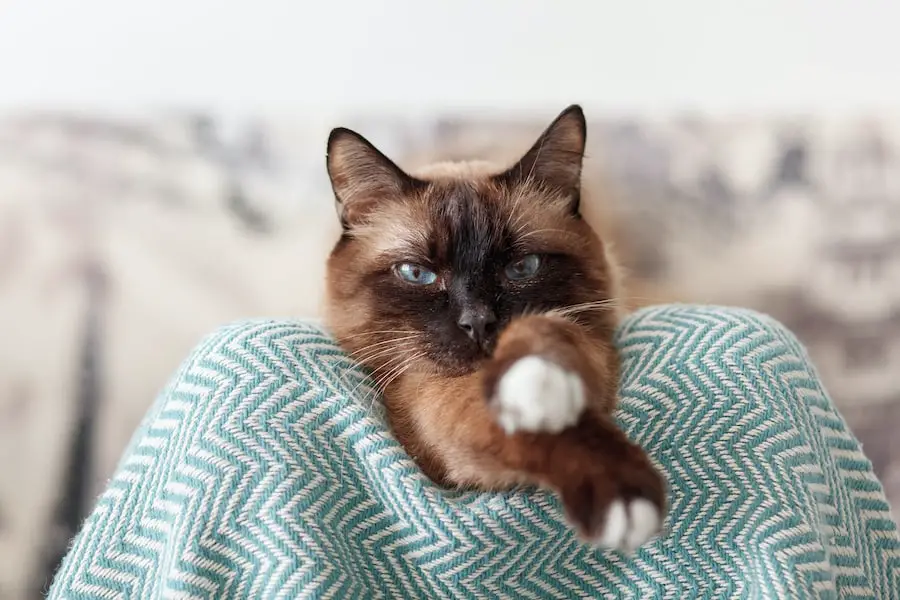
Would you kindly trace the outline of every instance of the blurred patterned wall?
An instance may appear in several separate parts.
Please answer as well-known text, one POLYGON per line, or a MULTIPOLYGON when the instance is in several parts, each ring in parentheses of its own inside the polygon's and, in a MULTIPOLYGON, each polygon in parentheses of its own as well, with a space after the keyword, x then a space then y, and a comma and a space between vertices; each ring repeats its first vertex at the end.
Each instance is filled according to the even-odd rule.
MULTIPOLYGON (((322 287, 323 262, 337 229, 324 166, 324 143, 331 125, 353 125, 406 167, 431 159, 468 156, 511 157, 526 148, 552 114, 526 118, 463 118, 445 115, 403 120, 356 114, 331 124, 310 119, 221 121, 208 114, 170 113, 140 120, 37 112, 9 114, 0 126, 0 465, 0 599, 35 597, 151 401, 190 347, 216 326, 235 319, 258 316, 316 316, 322 287)), ((892 433, 900 424, 900 212, 900 131, 892 114, 876 118, 784 119, 773 116, 742 120, 689 118, 604 120, 591 123, 586 180, 614 202, 620 242, 645 300, 705 302, 741 305, 770 312, 793 328, 807 345, 834 397, 862 440, 895 503, 900 501, 900 447, 892 433)))

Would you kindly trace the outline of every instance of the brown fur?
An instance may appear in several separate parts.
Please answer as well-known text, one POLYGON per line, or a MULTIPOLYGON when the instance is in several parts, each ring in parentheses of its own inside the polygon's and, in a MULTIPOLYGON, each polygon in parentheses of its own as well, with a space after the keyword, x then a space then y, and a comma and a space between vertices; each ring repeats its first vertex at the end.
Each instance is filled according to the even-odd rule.
POLYGON ((396 437, 429 477, 444 485, 492 489, 523 483, 549 487, 560 492, 569 515, 584 535, 595 535, 612 498, 647 497, 663 510, 665 485, 640 448, 628 441, 612 420, 618 384, 619 357, 611 339, 621 314, 619 274, 604 243, 581 216, 581 166, 585 137, 584 117, 579 108, 572 107, 560 115, 522 159, 506 171, 481 163, 441 163, 408 175, 358 135, 345 129, 334 130, 329 141, 328 165, 344 230, 328 261, 326 314, 330 327, 342 346, 375 374, 396 437), (590 405, 577 424, 559 433, 504 433, 493 416, 492 400, 499 379, 516 360, 535 354, 581 376, 590 405), (498 320, 479 345, 466 340, 455 325, 456 315, 466 306, 487 307, 498 320), (502 280, 502 265, 532 252, 543 257, 539 274, 524 282, 502 280), (399 280, 392 268, 403 261, 432 267, 438 278, 433 285, 416 287, 399 280))

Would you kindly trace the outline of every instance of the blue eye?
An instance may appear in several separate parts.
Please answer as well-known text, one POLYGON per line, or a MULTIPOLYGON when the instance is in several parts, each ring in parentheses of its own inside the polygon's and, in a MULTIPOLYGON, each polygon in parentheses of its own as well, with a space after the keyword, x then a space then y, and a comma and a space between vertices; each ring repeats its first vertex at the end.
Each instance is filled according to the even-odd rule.
POLYGON ((401 263, 395 266, 395 272, 400 278, 407 282, 419 285, 429 285, 433 283, 437 280, 437 276, 434 272, 416 264, 410 263, 401 263))
POLYGON ((530 278, 536 274, 541 264, 541 258, 536 254, 530 254, 514 261, 505 267, 505 274, 508 279, 513 280, 520 280, 530 278))

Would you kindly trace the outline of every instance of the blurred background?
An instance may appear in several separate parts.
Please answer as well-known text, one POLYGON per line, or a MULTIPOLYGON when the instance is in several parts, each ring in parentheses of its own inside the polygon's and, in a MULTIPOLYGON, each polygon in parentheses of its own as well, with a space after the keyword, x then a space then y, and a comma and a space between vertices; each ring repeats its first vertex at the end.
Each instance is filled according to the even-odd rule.
POLYGON ((749 5, 711 1, 458 0, 442 2, 352 0, 310 3, 269 0, 157 0, 153 2, 0 0, 0 600, 37 598, 154 396, 193 345, 219 324, 247 317, 316 317, 325 259, 336 228, 324 163, 325 139, 334 125, 353 126, 405 167, 448 156, 513 157, 566 105, 581 102, 590 120, 586 181, 615 204, 618 237, 643 299, 735 304, 766 311, 792 327, 806 344, 835 400, 861 440, 896 505, 900 498, 900 279, 900 36, 896 35, 900 4, 884 1, 759 1, 749 5))

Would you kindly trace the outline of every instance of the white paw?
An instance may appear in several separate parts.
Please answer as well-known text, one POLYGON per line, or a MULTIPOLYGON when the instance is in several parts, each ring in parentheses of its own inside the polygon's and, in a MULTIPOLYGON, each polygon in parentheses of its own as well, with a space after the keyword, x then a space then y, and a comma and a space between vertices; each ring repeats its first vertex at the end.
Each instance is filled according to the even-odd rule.
POLYGON ((617 499, 612 502, 607 510, 606 516, 603 527, 599 534, 595 537, 594 542, 599 546, 629 551, 634 551, 652 538, 659 532, 662 524, 662 516, 656 506, 646 498, 637 498, 626 501, 617 499))
POLYGON ((584 410, 586 401, 584 385, 579 376, 564 370, 557 365, 537 356, 529 356, 516 361, 502 377, 499 383, 495 399, 498 423, 509 434, 520 431, 556 433, 576 423, 584 410))

